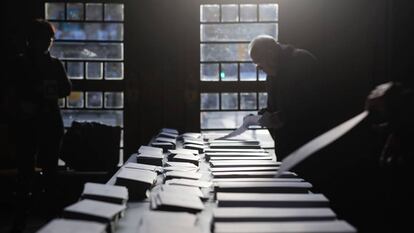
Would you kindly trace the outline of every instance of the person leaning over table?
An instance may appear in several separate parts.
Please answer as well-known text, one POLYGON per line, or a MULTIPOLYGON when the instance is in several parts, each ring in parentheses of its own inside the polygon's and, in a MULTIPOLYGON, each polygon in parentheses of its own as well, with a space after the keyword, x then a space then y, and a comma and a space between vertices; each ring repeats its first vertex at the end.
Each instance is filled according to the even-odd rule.
POLYGON ((324 127, 322 127, 323 121, 321 116, 323 113, 324 87, 323 79, 319 73, 318 62, 315 56, 307 50, 295 47, 291 45, 279 43, 273 37, 266 35, 260 35, 253 39, 248 46, 248 51, 252 60, 257 66, 257 68, 263 70, 267 75, 266 87, 268 95, 268 99, 267 108, 259 110, 259 116, 249 115, 244 118, 244 122, 248 122, 249 125, 259 124, 269 129, 275 141, 275 150, 278 160, 281 160, 293 151, 314 137, 323 132, 324 127))

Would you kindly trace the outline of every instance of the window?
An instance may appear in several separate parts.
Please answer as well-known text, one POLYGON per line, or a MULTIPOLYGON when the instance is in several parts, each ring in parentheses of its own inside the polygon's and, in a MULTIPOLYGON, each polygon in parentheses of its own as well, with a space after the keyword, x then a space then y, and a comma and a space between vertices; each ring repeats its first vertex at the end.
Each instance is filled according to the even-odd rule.
POLYGON ((265 90, 266 75, 262 71, 258 71, 248 55, 247 47, 250 41, 258 35, 265 34, 278 38, 278 3, 261 3, 254 2, 239 4, 200 4, 200 79, 201 83, 200 104, 200 129, 224 129, 235 128, 241 125, 243 117, 250 113, 256 114, 259 109, 266 107, 267 97, 265 90))
MULTIPOLYGON (((45 18, 53 24, 56 30, 55 42, 51 50, 51 55, 59 58, 65 65, 68 75, 75 87, 70 96, 65 99, 61 99, 59 103, 61 107, 65 127, 70 127, 73 121, 96 121, 108 125, 124 127, 124 95, 123 91, 124 69, 124 4, 119 3, 91 2, 74 2, 45 2, 45 18)), ((120 146, 120 162, 123 162, 123 129, 122 132, 120 146)))

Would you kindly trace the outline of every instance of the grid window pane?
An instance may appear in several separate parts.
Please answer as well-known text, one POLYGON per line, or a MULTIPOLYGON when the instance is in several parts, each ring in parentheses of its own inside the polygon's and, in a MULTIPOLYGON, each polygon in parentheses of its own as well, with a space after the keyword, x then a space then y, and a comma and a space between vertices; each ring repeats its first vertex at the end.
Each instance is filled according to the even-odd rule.
POLYGON ((259 7, 259 21, 278 21, 278 4, 260 4, 259 7))
POLYGON ((85 7, 86 7, 86 20, 95 20, 99 21, 103 19, 103 15, 102 6, 103 8, 102 4, 98 3, 87 3, 85 7))
POLYGON ((83 3, 67 3, 67 19, 70 20, 83 20, 84 18, 84 16, 83 3))
POLYGON ((67 74, 70 79, 83 79, 84 73, 84 66, 83 62, 67 62, 67 74))
POLYGON ((202 93, 200 94, 201 108, 203 110, 218 110, 219 108, 219 94, 217 93, 202 93))
POLYGON ((251 60, 248 54, 247 49, 248 43, 238 44, 201 44, 200 47, 201 51, 200 56, 201 54, 200 60, 203 61, 249 61, 251 60))
POLYGON ((200 73, 201 81, 219 81, 219 64, 201 64, 200 69, 200 73))
POLYGON ((237 110, 238 108, 238 94, 236 93, 221 93, 221 106, 223 110, 237 110))
POLYGON ((259 109, 265 108, 267 107, 267 103, 268 95, 266 92, 260 92, 259 95, 259 109))
POLYGON ((124 104, 124 97, 123 92, 105 92, 105 108, 123 108, 124 104))
POLYGON ((213 111, 211 112, 200 112, 200 127, 203 129, 218 129, 216 128, 225 129, 233 129, 239 127, 243 122, 243 117, 244 117, 249 114, 257 114, 257 111, 213 111))
POLYGON ((105 79, 110 80, 122 80, 124 76, 124 64, 120 62, 106 62, 105 65, 105 79))
POLYGON ((83 108, 84 104, 84 96, 83 92, 72 91, 70 95, 67 98, 67 107, 70 108, 83 108))
POLYGON ((124 5, 122 4, 105 4, 105 21, 123 21, 124 19, 124 5))
POLYGON ((252 63, 241 63, 240 66, 240 80, 243 81, 256 81, 256 65, 252 63))
POLYGON ((259 69, 258 72, 259 77, 259 81, 266 81, 267 79, 267 75, 263 70, 259 69))
POLYGON ((90 59, 99 60, 123 60, 123 43, 108 43, 74 42, 55 42, 50 51, 51 55, 59 58, 60 59, 73 59, 86 60, 90 59))
POLYGON ((88 62, 86 63, 87 75, 87 79, 91 79, 98 80, 102 79, 103 68, 102 67, 102 63, 98 62, 88 62))
POLYGON ((65 4, 63 3, 45 3, 45 18, 48 20, 64 20, 65 18, 65 4))
POLYGON ((222 5, 222 22, 237 22, 238 20, 238 5, 234 4, 225 4, 227 5, 222 5))
POLYGON ((200 8, 200 21, 203 22, 219 22, 220 12, 220 6, 218 5, 201 5, 200 8))
POLYGON ((65 106, 65 99, 63 98, 59 98, 58 100, 58 104, 60 108, 64 108, 65 106))
POLYGON ((248 22, 257 21, 257 5, 253 4, 241 4, 240 7, 240 21, 244 22, 248 22))
POLYGON ((222 63, 221 65, 221 69, 220 76, 222 81, 237 81, 238 79, 238 72, 237 63, 222 63))
POLYGON ((120 23, 83 23, 63 22, 55 23, 52 23, 56 29, 55 38, 58 40, 97 40, 114 41, 118 41, 123 40, 123 25, 120 23))
POLYGON ((240 109, 244 110, 251 109, 257 109, 257 96, 255 92, 251 92, 253 93, 240 93, 240 109))
POLYGON ((102 108, 103 104, 102 92, 86 92, 86 107, 89 108, 102 108))
POLYGON ((203 24, 200 26, 201 34, 201 38, 200 38, 202 42, 212 42, 221 41, 219 42, 244 41, 249 42, 255 37, 259 35, 264 34, 270 35, 277 38, 278 27, 278 23, 239 23, 237 24, 203 24))
POLYGON ((123 111, 121 110, 62 110, 62 117, 64 122, 64 126, 66 127, 70 127, 73 121, 92 121, 99 122, 103 124, 114 126, 119 126, 123 127, 123 111))

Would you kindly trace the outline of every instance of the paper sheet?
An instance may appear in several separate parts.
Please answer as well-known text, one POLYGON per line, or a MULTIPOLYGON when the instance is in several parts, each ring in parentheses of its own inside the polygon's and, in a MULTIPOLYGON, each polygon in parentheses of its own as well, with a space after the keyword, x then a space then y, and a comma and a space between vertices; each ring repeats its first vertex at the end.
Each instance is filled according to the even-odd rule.
POLYGON ((336 140, 342 136, 360 123, 364 119, 368 116, 368 111, 363 111, 363 112, 345 122, 326 132, 310 141, 298 149, 293 152, 284 159, 283 159, 279 169, 275 177, 277 177, 284 172, 289 170, 302 161, 311 155, 315 152, 318 151, 336 140))

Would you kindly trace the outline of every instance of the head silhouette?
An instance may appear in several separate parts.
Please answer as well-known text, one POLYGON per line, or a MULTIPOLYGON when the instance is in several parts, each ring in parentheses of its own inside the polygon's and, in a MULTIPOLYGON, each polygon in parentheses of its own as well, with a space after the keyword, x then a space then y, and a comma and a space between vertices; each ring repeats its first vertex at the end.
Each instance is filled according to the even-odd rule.
POLYGON ((266 35, 259 35, 253 39, 250 43, 248 47, 248 51, 253 63, 255 63, 259 69, 262 69, 266 74, 271 75, 276 75, 277 69, 276 65, 277 53, 279 52, 280 46, 276 40, 276 39, 270 36, 266 35))
POLYGON ((28 46, 30 50, 36 53, 39 53, 44 54, 48 52, 53 42, 55 33, 55 30, 52 24, 45 20, 41 19, 35 19, 30 25, 27 37, 28 46))

